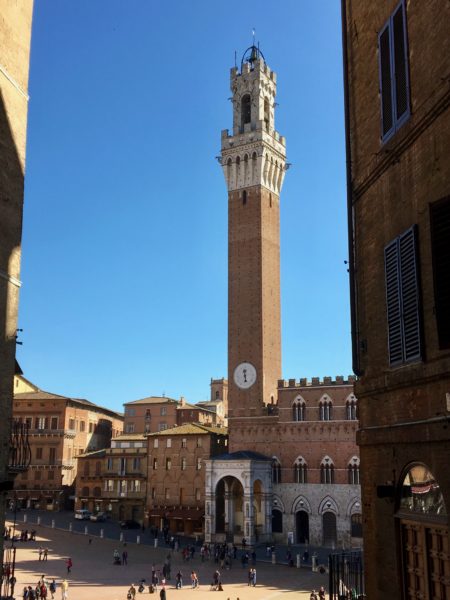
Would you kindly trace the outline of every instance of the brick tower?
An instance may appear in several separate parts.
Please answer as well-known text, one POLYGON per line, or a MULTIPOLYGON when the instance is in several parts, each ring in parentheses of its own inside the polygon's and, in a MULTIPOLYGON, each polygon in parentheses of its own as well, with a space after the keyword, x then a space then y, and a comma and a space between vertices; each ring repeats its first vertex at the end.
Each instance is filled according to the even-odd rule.
POLYGON ((266 405, 277 401, 277 381, 281 376, 280 270, 279 211, 279 197, 286 169, 285 139, 274 129, 274 113, 276 89, 276 74, 266 65, 263 54, 253 45, 245 53, 240 67, 231 69, 231 86, 233 106, 233 131, 231 136, 227 130, 222 132, 221 161, 228 189, 229 222, 228 359, 230 438, 230 451, 236 450, 239 440, 233 440, 233 421, 249 418, 267 413, 266 405))

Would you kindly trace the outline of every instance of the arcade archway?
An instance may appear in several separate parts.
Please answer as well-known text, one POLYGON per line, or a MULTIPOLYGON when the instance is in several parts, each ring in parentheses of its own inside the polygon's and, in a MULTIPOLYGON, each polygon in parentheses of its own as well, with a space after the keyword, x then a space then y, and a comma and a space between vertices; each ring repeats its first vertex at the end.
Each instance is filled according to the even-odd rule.
POLYGON ((308 543, 309 539, 309 517, 308 513, 304 510, 299 510, 296 514, 296 539, 297 543, 304 544, 308 543))

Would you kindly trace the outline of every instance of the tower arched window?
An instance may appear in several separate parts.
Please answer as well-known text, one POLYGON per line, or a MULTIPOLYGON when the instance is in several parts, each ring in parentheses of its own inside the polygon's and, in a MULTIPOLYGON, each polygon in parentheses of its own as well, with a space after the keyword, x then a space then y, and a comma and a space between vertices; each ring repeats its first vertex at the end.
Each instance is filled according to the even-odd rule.
POLYGON ((320 480, 322 484, 334 484, 334 467, 333 463, 331 459, 326 456, 322 461, 320 469, 321 475, 321 480, 320 480))
POLYGON ((307 484, 307 466, 306 462, 303 457, 298 457, 294 464, 294 479, 295 483, 307 484))
POLYGON ((264 98, 264 117, 265 127, 267 131, 269 131, 270 117, 270 104, 268 98, 264 98))
POLYGON ((359 485, 360 483, 360 478, 359 461, 358 457, 353 457, 348 465, 348 484, 359 485))
POLYGON ((306 410, 305 403, 302 399, 295 399, 292 406, 293 417, 293 421, 304 421, 305 419, 305 414, 306 410))
POLYGON ((241 100, 241 128, 243 133, 244 125, 251 122, 251 99, 250 94, 245 94, 241 100))
POLYGON ((277 458, 274 458, 272 464, 272 482, 275 483, 281 483, 281 465, 277 458))
POLYGON ((347 400, 346 405, 346 414, 347 420, 357 420, 357 406, 356 399, 353 397, 349 397, 351 398, 347 400))
POLYGON ((332 402, 328 400, 322 400, 319 404, 319 420, 322 421, 330 421, 332 418, 332 402))

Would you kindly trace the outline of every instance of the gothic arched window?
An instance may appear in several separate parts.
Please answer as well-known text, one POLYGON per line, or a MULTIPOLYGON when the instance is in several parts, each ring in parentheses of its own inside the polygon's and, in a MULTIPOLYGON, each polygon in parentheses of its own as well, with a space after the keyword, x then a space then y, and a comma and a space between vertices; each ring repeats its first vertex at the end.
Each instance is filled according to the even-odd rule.
POLYGON ((264 98, 264 117, 265 127, 267 131, 269 130, 270 116, 270 104, 268 98, 264 98))
POLYGON ((298 457, 294 464, 294 479, 295 483, 299 483, 306 484, 307 482, 307 466, 306 462, 303 457, 298 457))
POLYGON ((272 465, 272 482, 275 483, 281 483, 281 465, 279 461, 276 457, 274 457, 272 465))
POLYGON ((251 98, 249 94, 245 94, 241 100, 241 124, 242 132, 244 129, 244 125, 251 122, 251 98))
POLYGON ((319 420, 322 421, 328 421, 332 419, 332 402, 328 400, 322 400, 319 404, 319 420))
POLYGON ((347 400, 346 405, 346 414, 347 420, 357 420, 357 405, 356 400, 354 396, 352 396, 347 400))
POLYGON ((304 421, 305 419, 305 402, 301 399, 295 399, 292 406, 293 416, 293 421, 304 421))
POLYGON ((332 460, 328 457, 326 457, 322 460, 320 470, 321 474, 321 478, 320 482, 323 484, 334 484, 334 466, 332 460))

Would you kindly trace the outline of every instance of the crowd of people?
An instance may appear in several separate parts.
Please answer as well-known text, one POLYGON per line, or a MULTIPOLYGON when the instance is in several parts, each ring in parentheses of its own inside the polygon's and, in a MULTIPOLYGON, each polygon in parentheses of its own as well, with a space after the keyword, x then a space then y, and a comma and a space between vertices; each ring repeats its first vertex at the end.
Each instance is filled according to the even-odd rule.
MULTIPOLYGON (((45 600, 50 596, 51 600, 53 600, 56 592, 57 586, 55 579, 48 581, 43 574, 39 579, 35 587, 29 585, 24 587, 22 596, 23 600, 45 600)), ((61 584, 61 592, 62 600, 66 600, 67 596, 68 584, 67 580, 63 580, 61 584)))
POLYGON ((10 540, 27 542, 28 541, 36 541, 36 530, 27 531, 29 529, 21 530, 20 532, 16 532, 11 526, 4 528, 4 540, 6 541, 10 540))
MULTIPOLYGON (((147 584, 146 579, 141 579, 137 585, 132 584, 128 590, 127 595, 127 600, 135 600, 136 594, 146 591, 153 593, 159 593, 160 600, 167 600, 166 595, 167 588, 170 584, 172 576, 172 560, 173 552, 178 552, 184 563, 193 562, 198 555, 202 563, 206 561, 213 561, 215 566, 210 585, 210 591, 223 591, 223 585, 221 571, 231 569, 234 561, 239 559, 243 568, 247 568, 247 585, 256 587, 256 552, 252 547, 248 547, 245 538, 242 540, 240 553, 236 544, 225 543, 217 543, 213 544, 203 543, 199 548, 193 542, 181 547, 180 538, 170 535, 168 531, 162 531, 163 537, 170 549, 161 566, 152 565, 150 578, 147 584)), ((35 586, 24 586, 22 600, 39 600, 48 598, 53 600, 58 586, 61 592, 61 600, 67 600, 69 584, 65 578, 58 585, 54 579, 51 580, 42 575, 35 586)), ((190 568, 185 577, 180 567, 176 573, 172 586, 176 589, 182 589, 184 585, 189 585, 193 589, 199 588, 200 584, 199 577, 196 569, 190 568)), ((113 563, 126 566, 128 562, 128 552, 126 541, 121 551, 116 548, 113 553, 113 563)), ((36 540, 36 530, 27 531, 26 529, 17 534, 22 541, 36 540)), ((39 562, 48 561, 49 549, 39 545, 36 551, 39 562)), ((325 600, 325 591, 322 586, 318 592, 312 590, 309 600, 325 600)), ((8 540, 14 538, 14 530, 9 527, 4 529, 4 538, 8 540)), ((73 565, 72 557, 64 559, 68 575, 73 565)), ((289 549, 286 555, 288 565, 293 566, 293 558, 289 549)), ((271 555, 275 549, 273 545, 268 545, 266 551, 267 556, 271 555)), ((309 559, 306 551, 301 561, 305 562, 309 559)), ((153 532, 158 537, 159 531, 155 528, 153 532)), ((92 544, 91 536, 88 545, 92 544)))

